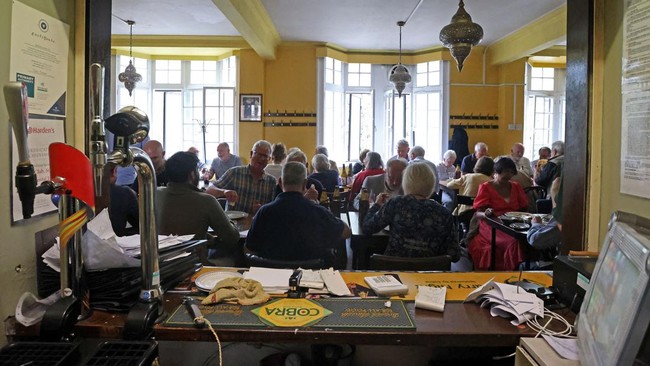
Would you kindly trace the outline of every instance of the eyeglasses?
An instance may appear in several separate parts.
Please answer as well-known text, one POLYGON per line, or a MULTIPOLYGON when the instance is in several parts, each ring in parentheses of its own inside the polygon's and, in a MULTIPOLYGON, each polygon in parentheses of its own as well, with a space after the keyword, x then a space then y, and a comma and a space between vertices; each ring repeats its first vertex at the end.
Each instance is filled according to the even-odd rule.
POLYGON ((253 154, 263 159, 268 160, 270 159, 270 156, 266 154, 260 153, 256 151, 252 151, 253 154))

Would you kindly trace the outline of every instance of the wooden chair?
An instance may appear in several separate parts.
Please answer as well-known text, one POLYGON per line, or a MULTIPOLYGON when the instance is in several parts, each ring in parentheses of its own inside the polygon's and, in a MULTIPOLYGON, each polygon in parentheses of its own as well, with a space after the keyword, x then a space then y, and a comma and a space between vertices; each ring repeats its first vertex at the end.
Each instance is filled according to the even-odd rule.
POLYGON ((370 270, 394 270, 427 271, 433 271, 437 270, 442 271, 451 271, 451 258, 449 255, 445 255, 432 257, 398 257, 379 254, 373 254, 370 258, 370 270))

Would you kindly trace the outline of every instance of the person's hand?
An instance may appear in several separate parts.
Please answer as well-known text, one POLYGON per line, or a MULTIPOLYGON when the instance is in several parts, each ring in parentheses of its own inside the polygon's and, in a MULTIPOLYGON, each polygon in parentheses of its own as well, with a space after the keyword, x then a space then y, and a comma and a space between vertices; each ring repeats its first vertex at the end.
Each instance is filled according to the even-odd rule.
POLYGON ((375 204, 377 204, 380 206, 384 204, 390 198, 389 194, 385 193, 379 193, 381 194, 377 195, 375 202, 375 204))
POLYGON ((317 201, 319 197, 318 196, 318 191, 314 188, 316 187, 312 184, 304 193, 304 197, 308 199, 313 201, 317 201))
POLYGON ((224 193, 224 195, 228 202, 232 205, 238 200, 238 195, 236 191, 232 190, 225 190, 224 193))
POLYGON ((531 224, 539 224, 543 222, 541 217, 539 216, 533 216, 531 220, 531 224))

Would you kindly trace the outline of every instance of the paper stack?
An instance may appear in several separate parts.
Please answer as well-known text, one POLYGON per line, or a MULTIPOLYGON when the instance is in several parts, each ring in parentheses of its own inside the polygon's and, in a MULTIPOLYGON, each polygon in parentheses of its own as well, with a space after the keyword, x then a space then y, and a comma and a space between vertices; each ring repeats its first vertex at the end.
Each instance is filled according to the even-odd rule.
POLYGON ((297 268, 303 273, 300 280, 299 286, 302 287, 317 289, 322 289, 325 287, 325 283, 321 275, 320 271, 315 271, 308 269, 297 268))
POLYGON ((512 318, 511 324, 515 325, 519 325, 534 317, 535 315, 543 317, 544 307, 543 300, 539 298, 535 295, 517 287, 517 286, 495 282, 491 279, 480 287, 469 294, 465 302, 473 301, 479 303, 482 308, 490 308, 490 314, 493 316, 498 316, 506 318, 512 318))
POLYGON ((281 294, 287 292, 289 289, 289 279, 294 271, 290 269, 277 269, 258 267, 250 267, 249 271, 244 273, 244 279, 252 279, 261 283, 265 292, 271 294, 281 294))

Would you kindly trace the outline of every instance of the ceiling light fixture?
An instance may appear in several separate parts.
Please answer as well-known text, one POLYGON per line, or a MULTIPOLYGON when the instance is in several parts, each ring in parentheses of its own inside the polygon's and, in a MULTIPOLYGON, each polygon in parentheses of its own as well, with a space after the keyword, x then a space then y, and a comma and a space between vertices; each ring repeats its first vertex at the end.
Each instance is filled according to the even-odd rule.
POLYGON ((456 60, 459 72, 462 71, 464 61, 471 51, 472 46, 476 46, 483 38, 483 30, 481 26, 473 22, 471 16, 465 11, 463 0, 460 0, 458 10, 451 19, 451 23, 445 26, 441 31, 439 37, 444 46, 450 49, 452 57, 456 60))
POLYGON ((130 56, 129 65, 125 69, 125 71, 119 74, 118 78, 120 82, 123 82, 125 87, 128 91, 130 96, 132 95, 132 91, 135 87, 137 82, 139 82, 142 80, 142 76, 136 72, 136 68, 133 66, 132 45, 132 28, 136 21, 126 20, 119 18, 127 24, 128 24, 130 28, 129 49, 129 58, 130 56))
POLYGON ((389 80, 394 86, 398 93, 398 96, 401 98, 403 90, 405 89, 407 83, 411 83, 411 76, 409 73, 407 68, 403 65, 401 61, 402 28, 405 24, 405 21, 398 21, 397 24, 400 30, 399 43, 399 59, 398 64, 394 65, 390 70, 389 75, 389 80))

